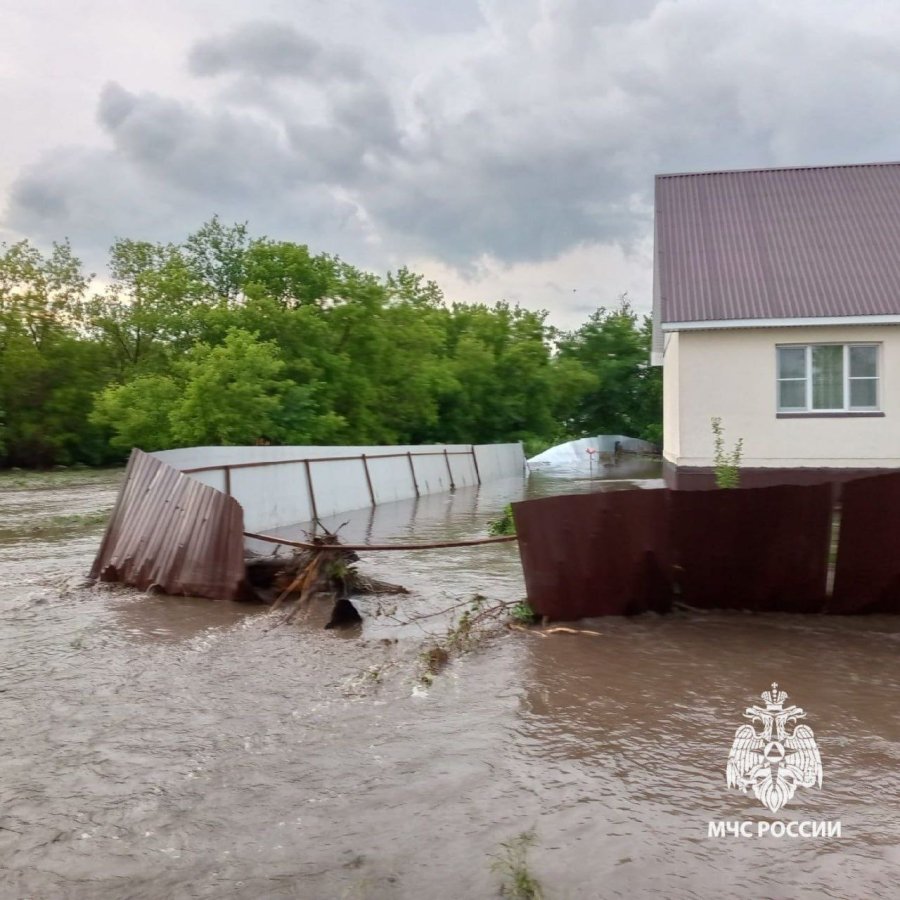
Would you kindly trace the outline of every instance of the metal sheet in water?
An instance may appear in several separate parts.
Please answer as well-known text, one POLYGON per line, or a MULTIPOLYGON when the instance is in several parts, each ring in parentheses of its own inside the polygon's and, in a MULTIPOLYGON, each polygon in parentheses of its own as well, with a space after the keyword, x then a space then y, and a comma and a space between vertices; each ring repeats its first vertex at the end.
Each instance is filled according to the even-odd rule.
POLYGON ((839 542, 833 592, 827 611, 837 613, 900 613, 900 493, 900 475, 890 474, 849 481, 843 487, 839 542))
POLYGON ((807 486, 781 486, 732 490, 694 491, 671 491, 671 542, 674 566, 673 574, 683 603, 700 608, 806 613, 824 610, 832 503, 831 484, 807 486))
POLYGON ((133 450, 126 471, 126 476, 90 575, 105 581, 114 581, 145 589, 155 584, 168 594, 206 597, 213 599, 237 599, 242 595, 245 571, 243 549, 243 511, 235 499, 193 479, 140 450, 133 450))
POLYGON ((633 614, 651 610, 667 609, 671 599, 667 575, 666 490, 636 490, 550 497, 512 504, 529 602, 537 614, 559 620, 570 620, 592 616, 633 614))

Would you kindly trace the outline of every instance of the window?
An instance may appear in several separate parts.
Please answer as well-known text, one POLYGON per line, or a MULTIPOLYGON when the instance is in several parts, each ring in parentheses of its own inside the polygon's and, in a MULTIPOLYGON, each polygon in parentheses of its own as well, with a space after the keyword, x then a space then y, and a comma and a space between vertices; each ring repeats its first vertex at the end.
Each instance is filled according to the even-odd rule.
POLYGON ((777 348, 778 411, 792 413, 875 411, 879 410, 879 386, 878 382, 879 344, 809 344, 805 345, 784 345, 777 348))

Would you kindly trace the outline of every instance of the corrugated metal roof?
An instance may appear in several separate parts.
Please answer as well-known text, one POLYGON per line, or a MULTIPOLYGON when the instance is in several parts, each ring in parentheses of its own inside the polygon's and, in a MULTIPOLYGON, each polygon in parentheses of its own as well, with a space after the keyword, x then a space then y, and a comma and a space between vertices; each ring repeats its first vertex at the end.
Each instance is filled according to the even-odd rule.
POLYGON ((237 501, 223 493, 199 482, 136 448, 129 459, 126 476, 91 572, 91 577, 128 584, 143 589, 157 584, 166 594, 205 597, 215 599, 238 599, 243 595, 245 572, 243 541, 243 511, 237 501))
POLYGON ((656 180, 656 270, 661 323, 743 319, 796 318, 900 314, 900 163, 660 175, 656 180))

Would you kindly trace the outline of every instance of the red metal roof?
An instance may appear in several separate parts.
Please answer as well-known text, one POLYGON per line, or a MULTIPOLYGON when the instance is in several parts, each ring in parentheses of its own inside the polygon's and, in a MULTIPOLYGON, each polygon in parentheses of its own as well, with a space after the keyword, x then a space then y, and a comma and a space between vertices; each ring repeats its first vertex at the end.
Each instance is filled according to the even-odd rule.
POLYGON ((715 320, 900 315, 900 163, 659 175, 656 180, 656 257, 661 324, 715 320))
POLYGON ((196 596, 217 599, 241 599, 244 595, 243 509, 233 498, 195 480, 136 448, 129 459, 125 480, 91 571, 91 577, 118 582, 144 589, 157 584, 166 594, 196 596))

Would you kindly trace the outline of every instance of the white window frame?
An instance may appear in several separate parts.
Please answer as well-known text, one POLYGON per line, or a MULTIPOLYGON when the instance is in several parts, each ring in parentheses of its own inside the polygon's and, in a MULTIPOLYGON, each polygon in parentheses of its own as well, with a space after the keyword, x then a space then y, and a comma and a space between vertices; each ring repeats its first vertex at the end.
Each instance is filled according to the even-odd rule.
POLYGON ((777 413, 786 415, 809 416, 836 414, 855 415, 853 414, 880 413, 882 400, 881 391, 882 352, 880 342, 823 342, 776 344, 776 375, 775 384, 777 413), (814 347, 841 346, 843 350, 843 406, 836 408, 813 408, 812 352, 814 347), (850 376, 850 350, 853 347, 875 348, 876 352, 876 376, 850 376), (780 374, 779 359, 779 351, 789 349, 805 349, 805 374, 803 378, 782 378, 780 374), (850 407, 850 380, 874 380, 876 388, 876 402, 875 406, 859 407, 850 407), (805 407, 781 407, 781 381, 801 381, 805 381, 805 407))

